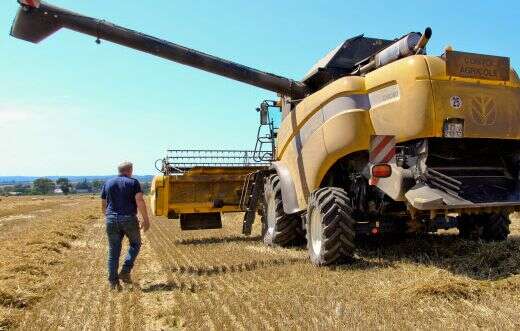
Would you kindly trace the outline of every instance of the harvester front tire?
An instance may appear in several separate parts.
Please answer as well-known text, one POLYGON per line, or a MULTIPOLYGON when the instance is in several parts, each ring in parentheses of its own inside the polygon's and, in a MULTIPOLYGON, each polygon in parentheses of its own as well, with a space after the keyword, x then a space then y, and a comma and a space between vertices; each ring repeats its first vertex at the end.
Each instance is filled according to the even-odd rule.
POLYGON ((266 178, 264 188, 264 200, 262 216, 262 235, 264 243, 270 246, 275 246, 286 247, 300 245, 305 241, 305 235, 302 226, 301 217, 297 215, 289 215, 284 213, 281 192, 280 180, 277 174, 273 174, 266 178))
POLYGON ((335 264, 351 261, 354 254, 355 226, 355 220, 352 216, 352 208, 346 192, 342 188, 329 187, 319 189, 312 193, 309 200, 308 210, 306 218, 307 247, 312 264, 319 266, 335 264))

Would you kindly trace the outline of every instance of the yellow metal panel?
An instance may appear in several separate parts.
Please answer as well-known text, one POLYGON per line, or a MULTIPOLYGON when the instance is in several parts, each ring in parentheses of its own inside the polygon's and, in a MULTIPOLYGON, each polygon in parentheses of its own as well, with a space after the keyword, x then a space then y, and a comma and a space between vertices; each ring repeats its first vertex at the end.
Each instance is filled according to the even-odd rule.
POLYGON ((186 202, 184 203, 176 203, 169 206, 170 210, 178 214, 198 213, 227 212, 237 212, 241 211, 238 205, 225 206, 218 208, 213 207, 213 203, 207 202, 186 202))
POLYGON ((471 78, 451 77, 446 75, 446 63, 442 58, 432 57, 426 58, 431 73, 433 90, 435 98, 435 111, 437 118, 435 125, 435 136, 442 137, 443 121, 448 118, 463 118, 465 127, 464 132, 464 137, 477 138, 520 139, 519 125, 520 121, 520 82, 515 71, 511 69, 509 81, 505 82, 500 81, 482 80, 471 78), (460 107, 453 107, 450 101, 453 97, 458 97, 462 102, 460 107))
POLYGON ((397 141, 406 141, 433 135, 435 115, 433 111, 433 100, 430 82, 421 78, 429 76, 428 68, 423 56, 411 56, 385 66, 371 73, 366 76, 366 87, 372 91, 389 86, 395 86, 398 90, 398 97, 392 99, 388 102, 384 102, 379 105, 373 103, 370 112, 375 134, 382 135, 395 135, 397 141))
POLYGON ((164 216, 166 208, 165 209, 166 204, 164 202, 164 194, 165 196, 164 184, 165 176, 159 175, 154 177, 151 187, 150 202, 151 209, 153 215, 158 216, 164 216))
MULTIPOLYGON (((291 177, 294 183, 295 189, 300 207, 302 207, 301 200, 305 198, 303 192, 302 185, 303 181, 299 178, 303 177, 303 175, 300 171, 298 167, 298 153, 295 144, 289 144, 286 149, 286 151, 283 156, 282 160, 287 167, 291 175, 291 177)), ((305 206, 305 203, 302 205, 305 206)))
POLYGON ((314 131, 302 147, 300 152, 301 157, 297 159, 296 166, 298 168, 300 175, 300 180, 301 184, 298 186, 302 189, 297 192, 298 200, 300 207, 307 205, 307 200, 310 192, 312 192, 319 184, 317 181, 318 173, 322 164, 328 155, 323 138, 322 128, 317 129, 319 130, 314 131))
POLYGON ((513 88, 502 86, 479 84, 455 81, 433 81, 434 92, 436 97, 435 106, 437 116, 436 127, 437 136, 442 136, 443 126, 444 119, 453 118, 460 118, 464 119, 464 137, 475 138, 520 139, 520 88, 513 88), (463 102, 456 108, 451 105, 450 101, 453 97, 457 97, 463 102))
POLYGON ((296 107, 282 122, 278 133, 277 144, 278 159, 282 159, 281 158, 291 141, 308 119, 324 105, 339 96, 352 94, 363 93, 364 89, 364 78, 356 76, 348 76, 337 80, 328 85, 301 101, 296 107))

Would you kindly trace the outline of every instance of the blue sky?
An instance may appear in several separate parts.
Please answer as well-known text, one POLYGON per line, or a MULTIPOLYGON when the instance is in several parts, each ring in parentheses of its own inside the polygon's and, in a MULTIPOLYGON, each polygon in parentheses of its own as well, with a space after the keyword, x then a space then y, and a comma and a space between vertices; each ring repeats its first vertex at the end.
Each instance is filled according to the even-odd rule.
MULTIPOLYGON (((105 42, 98 46, 91 37, 63 30, 37 46, 8 37, 8 32, 18 5, 15 0, 2 0, 0 7, 0 75, 0 176, 15 175, 92 175, 111 174, 119 160, 133 160, 138 174, 154 174, 154 159, 161 158, 167 148, 253 148, 259 119, 254 109, 260 101, 276 97, 273 93, 105 42)), ((457 50, 509 56, 517 71, 520 64, 520 1, 337 1, 297 0, 283 1, 196 0, 116 1, 104 0, 76 1, 52 0, 48 2, 91 16, 100 18, 247 65, 296 79, 301 78, 312 65, 327 52, 345 39, 356 34, 392 39, 411 31, 422 31, 427 25, 433 28, 433 38, 429 46, 429 54, 440 54, 445 45, 450 44, 457 50)))

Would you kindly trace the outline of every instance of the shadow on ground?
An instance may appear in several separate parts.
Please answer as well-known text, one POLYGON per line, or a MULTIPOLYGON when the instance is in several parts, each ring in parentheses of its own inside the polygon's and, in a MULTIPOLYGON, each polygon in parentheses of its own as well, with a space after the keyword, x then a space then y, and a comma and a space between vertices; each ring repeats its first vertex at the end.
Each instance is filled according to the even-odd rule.
POLYGON ((235 235, 237 236, 215 237, 202 238, 188 239, 179 239, 175 241, 176 244, 187 245, 198 245, 219 244, 237 242, 247 242, 260 241, 262 236, 248 236, 248 237, 240 235, 235 235))
POLYGON ((300 258, 280 258, 278 259, 255 260, 234 264, 227 264, 207 266, 182 266, 169 268, 169 271, 194 276, 209 276, 250 271, 275 266, 290 265, 304 260, 300 258))
POLYGON ((445 235, 429 234, 427 235, 406 237, 398 239, 382 239, 378 241, 368 241, 358 244, 359 250, 359 256, 363 259, 379 261, 389 266, 399 262, 408 262, 438 267, 448 270, 453 273, 463 275, 479 280, 497 280, 512 276, 520 273, 520 237, 516 235, 510 236, 506 242, 480 242, 462 240, 456 235, 445 235))
POLYGON ((156 292, 161 292, 182 291, 188 291, 193 293, 198 292, 205 289, 205 285, 190 283, 192 282, 183 282, 177 283, 169 281, 168 282, 164 282, 145 285, 146 286, 141 286, 141 291, 145 293, 156 292))
MULTIPOLYGON (((497 280, 520 274, 520 236, 511 234, 506 242, 489 242, 461 240, 456 234, 427 234, 418 236, 411 235, 399 237, 362 240, 357 243, 358 251, 357 258, 342 265, 334 266, 330 269, 338 271, 345 270, 393 267, 397 263, 406 262, 438 267, 456 274, 464 275, 477 280, 497 280)), ((274 266, 294 263, 303 259, 283 259, 279 260, 253 261, 238 265, 224 266, 216 266, 212 268, 200 268, 180 267, 171 271, 185 274, 211 276, 220 274, 247 271, 274 266)), ((234 236, 200 238, 192 239, 180 239, 175 242, 181 245, 203 245, 222 244, 236 242, 252 242, 261 240, 261 236, 252 236, 248 237, 238 235, 234 236)), ((305 246, 291 248, 305 251, 305 246)))

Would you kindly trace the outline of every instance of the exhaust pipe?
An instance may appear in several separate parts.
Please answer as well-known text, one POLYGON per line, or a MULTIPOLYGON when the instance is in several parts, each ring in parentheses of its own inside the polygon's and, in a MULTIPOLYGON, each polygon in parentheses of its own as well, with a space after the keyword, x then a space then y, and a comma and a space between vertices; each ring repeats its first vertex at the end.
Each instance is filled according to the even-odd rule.
POLYGON ((432 35, 432 30, 428 26, 423 34, 415 32, 410 33, 399 39, 373 56, 368 63, 362 65, 359 69, 360 74, 365 74, 371 71, 402 58, 415 54, 417 54, 423 51, 432 35))

